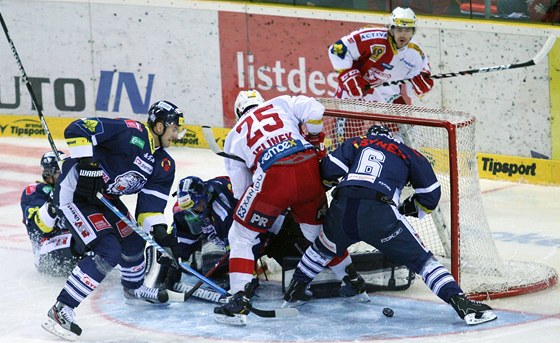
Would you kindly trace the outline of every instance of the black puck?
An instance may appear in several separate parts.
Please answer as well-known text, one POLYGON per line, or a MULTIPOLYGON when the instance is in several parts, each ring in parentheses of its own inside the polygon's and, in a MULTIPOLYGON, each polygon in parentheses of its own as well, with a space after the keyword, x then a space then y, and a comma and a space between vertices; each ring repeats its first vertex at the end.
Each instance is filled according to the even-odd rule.
POLYGON ((383 309, 383 314, 387 317, 392 317, 394 315, 394 311, 391 308, 387 307, 383 309))

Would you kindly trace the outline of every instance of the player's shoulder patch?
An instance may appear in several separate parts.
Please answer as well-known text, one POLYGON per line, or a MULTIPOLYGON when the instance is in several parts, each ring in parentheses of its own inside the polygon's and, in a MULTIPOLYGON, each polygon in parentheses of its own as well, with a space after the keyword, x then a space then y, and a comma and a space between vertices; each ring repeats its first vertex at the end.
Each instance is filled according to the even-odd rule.
POLYGON ((330 52, 331 54, 335 55, 341 59, 344 59, 348 49, 342 40, 338 40, 338 41, 334 43, 331 47, 330 52))
POLYGON ((417 44, 411 42, 408 44, 408 48, 412 49, 418 52, 422 59, 426 58, 425 57, 425 55, 422 50, 417 44))

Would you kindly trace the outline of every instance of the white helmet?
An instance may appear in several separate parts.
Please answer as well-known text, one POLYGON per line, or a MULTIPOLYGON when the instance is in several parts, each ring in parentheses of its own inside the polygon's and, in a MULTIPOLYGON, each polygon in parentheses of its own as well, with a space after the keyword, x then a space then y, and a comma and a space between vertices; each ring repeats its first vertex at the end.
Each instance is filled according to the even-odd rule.
POLYGON ((389 26, 390 28, 397 27, 409 27, 416 28, 416 17, 414 12, 409 8, 404 8, 398 7, 393 10, 391 14, 389 26))
POLYGON ((265 101, 261 94, 256 90, 248 90, 246 91, 240 91, 236 99, 234 106, 234 111, 236 116, 238 120, 249 108, 260 104, 265 101))

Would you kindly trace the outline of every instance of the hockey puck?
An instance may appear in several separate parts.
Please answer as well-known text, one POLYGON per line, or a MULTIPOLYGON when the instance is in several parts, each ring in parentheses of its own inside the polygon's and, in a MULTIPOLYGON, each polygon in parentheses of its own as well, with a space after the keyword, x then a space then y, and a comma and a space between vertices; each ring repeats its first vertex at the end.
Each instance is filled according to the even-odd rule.
POLYGON ((383 314, 387 317, 392 317, 394 315, 394 311, 391 308, 387 307, 383 309, 383 314))

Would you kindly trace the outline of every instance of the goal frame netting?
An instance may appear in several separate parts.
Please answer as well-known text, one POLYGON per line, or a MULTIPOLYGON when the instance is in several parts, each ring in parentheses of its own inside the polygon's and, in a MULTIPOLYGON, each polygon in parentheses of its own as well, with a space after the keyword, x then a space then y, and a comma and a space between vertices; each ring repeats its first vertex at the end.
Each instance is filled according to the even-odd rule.
MULTIPOLYGON (((482 207, 475 147, 475 137, 476 117, 466 112, 404 105, 364 102, 360 100, 318 98, 326 109, 324 118, 327 149, 331 151, 344 139, 364 134, 373 123, 382 123, 390 127, 407 144, 422 152, 437 150, 438 164, 447 163, 446 175, 436 172, 442 186, 442 199, 446 204, 445 209, 439 208, 427 217, 433 228, 428 230, 431 239, 440 240, 442 251, 437 254, 428 246, 439 260, 448 266, 453 276, 471 299, 479 300, 499 298, 534 292, 554 286, 557 282, 558 276, 553 268, 537 263, 502 260, 494 243, 483 209, 476 206, 473 213, 471 204, 477 202, 482 207), (422 137, 422 129, 427 131, 423 135, 433 135, 440 139, 433 146, 429 146, 431 141, 422 137), (481 233, 480 243, 468 239, 472 232, 481 233), (484 245, 477 257, 476 244, 484 245), (446 139, 442 133, 446 133, 446 139)), ((358 243, 357 251, 370 250, 358 243)), ((417 222, 409 220, 416 230, 417 222)), ((426 237, 419 233, 423 241, 426 237)))

